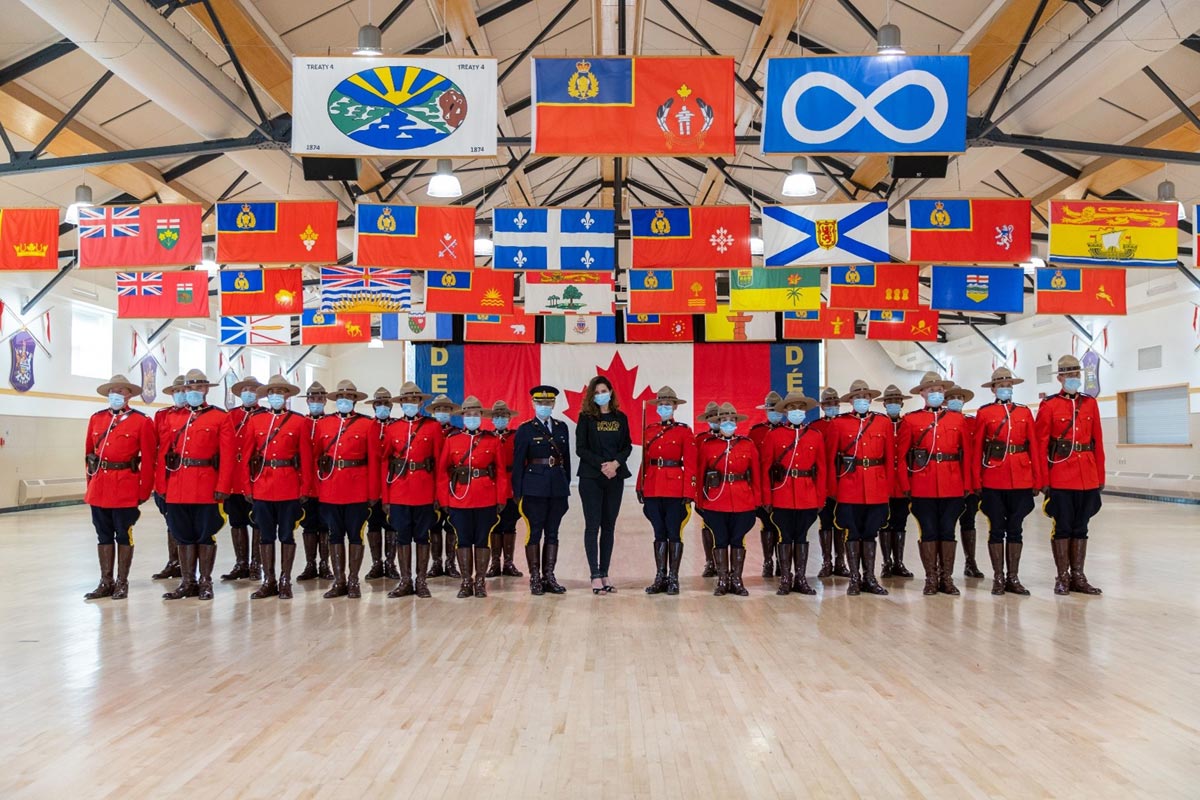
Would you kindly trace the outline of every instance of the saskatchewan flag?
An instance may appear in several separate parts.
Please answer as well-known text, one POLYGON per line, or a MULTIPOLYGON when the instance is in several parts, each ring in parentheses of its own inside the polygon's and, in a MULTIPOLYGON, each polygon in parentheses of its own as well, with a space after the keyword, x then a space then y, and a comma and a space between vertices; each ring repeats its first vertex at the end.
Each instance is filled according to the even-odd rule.
POLYGON ((798 268, 755 268, 730 271, 730 308, 734 310, 759 311, 787 311, 820 310, 820 267, 802 267, 798 268))
POLYGON ((598 315, 549 315, 544 317, 544 343, 555 343, 578 344, 589 343, 612 343, 616 341, 615 328, 616 316, 598 315))

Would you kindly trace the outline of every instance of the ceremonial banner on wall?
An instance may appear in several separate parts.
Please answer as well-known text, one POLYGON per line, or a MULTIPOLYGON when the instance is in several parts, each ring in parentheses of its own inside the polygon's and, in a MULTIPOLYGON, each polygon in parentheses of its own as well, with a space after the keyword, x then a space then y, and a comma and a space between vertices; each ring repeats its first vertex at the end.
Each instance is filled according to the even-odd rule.
POLYGON ((932 271, 931 296, 931 307, 938 310, 983 311, 998 313, 1022 313, 1024 309, 1024 271, 1018 267, 954 266, 933 266, 932 271))
POLYGON ((292 152, 301 155, 350 156, 380 156, 422 158, 439 156, 488 157, 496 155, 497 123, 497 61, 491 58, 447 58, 406 56, 397 58, 367 57, 293 58, 292 152))
POLYGON ((302 345, 335 344, 367 342, 371 339, 371 314, 333 314, 311 309, 303 311, 300 329, 302 345))
POLYGON ((624 317, 624 336, 626 342, 656 343, 661 342, 692 342, 694 337, 693 330, 693 317, 689 315, 626 313, 624 317))
POLYGON ((371 266, 416 269, 471 269, 474 265, 474 209, 470 207, 448 206, 414 206, 360 203, 356 207, 356 263, 360 266, 371 266))
POLYGON ((37 271, 58 270, 59 208, 6 208, 0 210, 0 271, 37 271))
POLYGON ((907 201, 907 226, 910 260, 919 263, 1020 264, 1031 259, 1031 202, 1026 199, 942 199, 911 199, 907 201))
POLYGON ((769 311, 784 311, 804 309, 818 309, 820 305, 821 276, 819 268, 770 269, 757 268, 731 271, 730 276, 730 308, 736 310, 769 311))
POLYGON ((716 311, 716 273, 710 270, 630 270, 628 274, 629 286, 627 297, 627 309, 632 314, 663 313, 711 313, 716 311))
POLYGON ((1174 203, 1145 203, 1102 200, 1098 201, 1050 201, 1049 250, 1048 262, 1099 267, 1175 267, 1178 259, 1178 205, 1174 203))
POLYGON ((9 383, 16 392, 26 392, 33 388, 35 381, 34 363, 37 345, 34 337, 26 329, 20 329, 9 338, 11 361, 9 383))
POLYGON ((261 269, 231 268, 218 272, 219 280, 221 313, 226 316, 295 314, 300 312, 303 306, 303 271, 299 268, 261 269))
POLYGON ((453 336, 452 329, 453 315, 430 313, 385 313, 380 315, 381 331, 381 339, 385 341, 429 341, 450 340, 453 336))
POLYGON ((195 270, 171 272, 137 272, 116 274, 117 306, 117 317, 124 319, 148 318, 155 319, 190 318, 207 318, 209 313, 208 272, 195 270))
POLYGON ((1109 316, 1126 314, 1126 273, 1119 269, 1049 268, 1036 269, 1037 297, 1037 314, 1067 314, 1109 316))
POLYGON ((762 153, 959 153, 965 151, 968 86, 968 56, 869 56, 768 58, 762 134, 762 153))
POLYGON ((493 269, 531 271, 554 270, 593 270, 611 272, 615 264, 614 212, 609 209, 559 208, 495 208, 493 223, 493 269))
POLYGON ((603 274, 592 272, 577 273, 555 272, 537 272, 525 274, 524 308, 525 314, 574 315, 613 314, 615 307, 614 279, 611 273, 603 274))
POLYGON ((140 396, 144 403, 152 403, 158 394, 157 381, 157 373, 160 365, 154 355, 146 355, 139 363, 142 389, 140 396))
POLYGON ((895 311, 891 310, 877 310, 869 311, 867 325, 867 339, 872 340, 937 342, 939 317, 938 312, 925 308, 918 310, 895 311))
POLYGON ((512 273, 485 269, 474 269, 458 271, 429 271, 426 276, 425 311, 467 314, 513 314, 513 291, 514 277, 512 273))
POLYGON ((584 57, 576 58, 534 58, 532 69, 532 145, 534 153, 593 155, 733 155, 735 148, 734 59, 726 57, 584 57))
POLYGON ((320 271, 320 309, 337 313, 389 313, 408 309, 411 305, 411 272, 399 269, 352 266, 323 266, 320 271))
POLYGON ((497 314, 493 315, 471 314, 464 317, 464 339, 469 342, 520 343, 534 344, 535 340, 536 317, 527 315, 522 310, 515 314, 497 314))
POLYGON ((920 266, 913 264, 899 264, 883 263, 875 265, 840 267, 830 267, 829 306, 833 308, 856 309, 916 309, 920 307, 919 296, 919 280, 920 266))
POLYGON ((852 310, 831 309, 823 305, 818 311, 785 312, 783 316, 783 339, 794 339, 823 340, 830 339, 855 339, 856 313, 852 310))
POLYGON ((293 334, 293 327, 297 322, 295 317, 284 315, 274 316, 224 316, 220 318, 220 346, 288 346, 298 344, 298 340, 293 334))
POLYGON ((289 201, 285 202, 220 202, 216 204, 217 228, 217 262, 224 264, 311 264, 334 263, 338 260, 337 223, 337 201, 289 201))
POLYGON ((544 323, 544 340, 547 344, 554 343, 578 344, 591 343, 610 343, 616 341, 616 317, 607 315, 591 316, 556 316, 546 316, 544 323))
POLYGON ((770 267, 872 263, 890 262, 887 211, 887 202, 877 201, 864 203, 843 203, 785 206, 764 206, 762 228, 764 243, 764 265, 770 267))
POLYGON ((750 215, 748 206, 699 206, 691 207, 631 208, 631 267, 639 269, 738 269, 751 267, 750 242, 750 215))
POLYGON ((767 341, 775 339, 775 314, 767 312, 749 312, 731 309, 728 305, 719 305, 716 313, 704 314, 705 326, 704 341, 709 342, 726 342, 767 341))
POLYGON ((197 204, 175 205, 103 206, 83 207, 79 208, 79 268, 109 268, 194 266, 201 260, 201 206, 197 204))

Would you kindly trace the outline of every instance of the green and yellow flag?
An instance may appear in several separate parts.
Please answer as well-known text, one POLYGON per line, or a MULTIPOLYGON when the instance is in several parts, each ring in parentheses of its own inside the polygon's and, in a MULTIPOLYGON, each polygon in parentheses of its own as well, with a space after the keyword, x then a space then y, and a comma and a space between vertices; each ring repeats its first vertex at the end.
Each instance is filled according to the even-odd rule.
POLYGON ((789 311, 818 310, 820 306, 820 267, 785 268, 756 268, 730 271, 730 308, 736 310, 761 311, 789 311))

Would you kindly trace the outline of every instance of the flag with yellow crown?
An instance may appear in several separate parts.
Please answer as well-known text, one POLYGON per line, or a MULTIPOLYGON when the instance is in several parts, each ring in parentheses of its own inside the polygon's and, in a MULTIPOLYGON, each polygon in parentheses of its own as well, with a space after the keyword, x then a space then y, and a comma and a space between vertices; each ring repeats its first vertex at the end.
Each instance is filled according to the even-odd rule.
POLYGON ((1177 203, 1150 203, 1091 200, 1085 201, 1050 201, 1049 258, 1050 263, 1100 267, 1171 268, 1176 266, 1178 255, 1178 228, 1179 208, 1177 203))

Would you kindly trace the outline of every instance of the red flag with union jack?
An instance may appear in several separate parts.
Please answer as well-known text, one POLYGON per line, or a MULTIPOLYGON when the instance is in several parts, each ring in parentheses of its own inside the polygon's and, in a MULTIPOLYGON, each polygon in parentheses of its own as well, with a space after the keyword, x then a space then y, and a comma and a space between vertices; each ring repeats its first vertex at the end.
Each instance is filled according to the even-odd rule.
POLYGON ((79 208, 79 268, 113 268, 191 266, 197 264, 201 257, 201 206, 197 204, 180 205, 100 206, 79 208))
POLYGON ((139 272, 117 273, 116 278, 117 299, 117 317, 129 319, 146 318, 158 319, 204 317, 209 317, 208 273, 201 271, 189 270, 174 272, 139 272))

